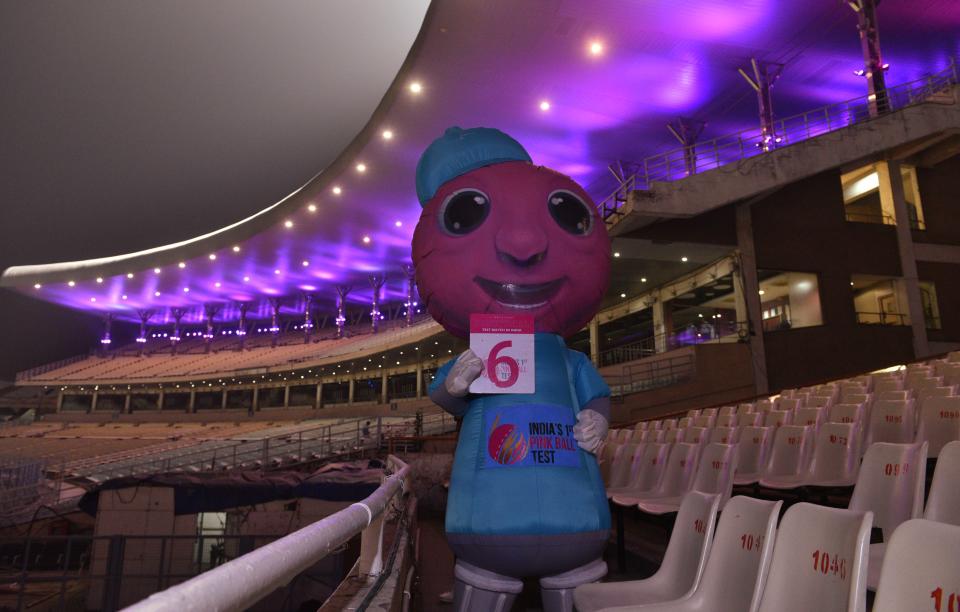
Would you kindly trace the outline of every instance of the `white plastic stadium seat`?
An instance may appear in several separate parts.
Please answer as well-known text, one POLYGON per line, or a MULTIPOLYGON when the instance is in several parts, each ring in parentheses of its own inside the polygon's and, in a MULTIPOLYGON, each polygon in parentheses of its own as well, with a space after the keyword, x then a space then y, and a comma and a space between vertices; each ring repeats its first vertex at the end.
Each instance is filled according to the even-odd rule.
POLYGON ((737 420, 738 418, 736 414, 718 415, 715 425, 715 427, 735 427, 737 424, 737 420))
POLYGON ((776 537, 776 526, 782 503, 737 496, 731 498, 721 514, 699 586, 687 597, 663 603, 613 608, 619 611, 648 612, 754 612, 759 604, 765 582, 776 537))
POLYGON ((938 612, 954 612, 960 605, 960 586, 957 581, 960 574, 960 527, 919 519, 904 522, 895 532, 889 544, 889 559, 883 568, 872 612, 896 612, 930 610, 938 612))
POLYGON ((737 415, 737 425, 741 427, 750 426, 763 426, 764 413, 757 412, 755 413, 742 413, 737 415))
POLYGON ((917 441, 927 441, 929 445, 929 457, 934 458, 939 456, 943 447, 951 441, 960 440, 960 397, 953 396, 949 397, 932 397, 925 400, 920 410, 918 429, 916 437, 917 441))
POLYGON ((864 410, 862 404, 837 404, 830 409, 828 422, 839 423, 850 423, 861 427, 864 410))
POLYGON ((795 411, 801 407, 802 400, 798 399, 779 397, 770 409, 775 409, 775 410, 791 412, 795 411))
POLYGON ((873 517, 871 513, 831 508, 798 502, 787 510, 778 530, 771 564, 758 612, 861 612, 865 611, 867 549, 873 517))
POLYGON ((606 486, 609 484, 615 456, 620 446, 621 445, 608 438, 603 444, 599 453, 599 466, 602 478, 606 486))
POLYGON ((715 427, 710 433, 708 443, 735 444, 739 442, 740 428, 734 427, 715 427))
POLYGON ((704 445, 707 443, 710 429, 701 427, 688 427, 685 431, 684 442, 689 443, 704 445))
POLYGON ((769 457, 761 475, 760 484, 765 487, 779 489, 787 489, 796 487, 798 479, 802 481, 808 468, 811 454, 814 433, 812 427, 802 426, 785 426, 777 429, 769 457))
POLYGON ((644 580, 606 583, 596 583, 579 586, 574 593, 574 602, 578 612, 591 612, 612 607, 634 605, 674 600, 691 594, 700 582, 711 543, 720 501, 718 495, 713 495, 691 492, 684 497, 661 566, 654 575, 644 580))
POLYGON ((748 485, 758 482, 769 455, 769 451, 773 440, 772 428, 760 427, 743 427, 740 433, 738 460, 738 468, 734 478, 734 483, 738 485, 748 485))
POLYGON ((926 519, 960 526, 960 441, 953 441, 943 447, 937 461, 924 513, 926 519))
POLYGON ((876 589, 884 557, 885 547, 895 528, 905 521, 922 516, 927 453, 927 444, 900 444, 878 443, 869 447, 862 462, 855 487, 848 506, 850 510, 871 511, 875 514, 875 523, 883 532, 884 543, 870 545, 869 574, 867 580, 868 588, 876 589))
POLYGON ((666 429, 664 430, 674 429, 678 427, 678 419, 674 418, 670 418, 666 419, 663 419, 659 421, 654 421, 655 424, 660 425, 652 428, 657 429, 666 429))
POLYGON ((772 410, 764 413, 764 418, 763 425, 769 427, 781 427, 789 423, 790 412, 785 411, 772 410))
POLYGON ((693 417, 688 416, 679 419, 678 428, 683 429, 687 428, 692 426, 693 421, 693 417))
POLYGON ((860 452, 860 444, 857 434, 858 430, 853 423, 825 423, 817 434, 813 459, 806 485, 828 487, 847 487, 855 484, 859 468, 860 452))
POLYGON ((737 406, 725 406, 720 408, 718 416, 728 416, 737 414, 737 406))
POLYGON ((700 413, 700 416, 717 416, 718 414, 718 408, 705 408, 707 409, 702 409, 700 413))
POLYGON ((714 427, 717 417, 716 415, 702 415, 693 419, 693 426, 695 427, 709 429, 714 427))
POLYGON ((914 440, 915 428, 914 399, 898 401, 883 400, 876 402, 871 410, 867 427, 865 443, 867 447, 876 442, 899 443, 909 443, 914 440))
POLYGON ((683 442, 685 435, 685 429, 677 428, 673 428, 671 429, 665 430, 665 434, 663 438, 664 443, 672 444, 678 442, 683 442))
POLYGON ((664 468, 664 472, 656 488, 651 491, 637 494, 630 493, 624 494, 617 494, 612 497, 614 503, 624 506, 635 506, 645 498, 655 497, 662 498, 680 496, 690 490, 697 463, 700 446, 696 444, 684 443, 676 443, 671 448, 664 468))
POLYGON ((884 377, 882 378, 876 378, 874 385, 874 393, 879 396, 877 399, 880 399, 879 394, 891 391, 903 390, 904 388, 903 380, 897 377, 884 377))
POLYGON ((700 416, 702 411, 699 409, 690 409, 692 410, 688 410, 685 416, 692 419, 697 417, 700 416))
POLYGON ((811 426, 818 430, 820 426, 826 419, 826 415, 829 409, 817 407, 805 407, 797 410, 793 417, 792 423, 796 425, 811 426))
MULTIPOLYGON (((733 475, 736 469, 737 459, 737 446, 729 444, 708 444, 701 454, 697 471, 690 490, 696 492, 720 495, 719 507, 723 509, 731 494, 733 483, 733 475)), ((670 497, 657 497, 649 498, 642 496, 643 500, 638 503, 639 510, 652 514, 664 514, 678 511, 682 500, 682 495, 670 497)))
POLYGON ((607 497, 611 498, 617 495, 624 495, 634 497, 656 488, 659 484, 660 480, 663 475, 671 445, 667 444, 650 443, 643 445, 639 454, 634 453, 635 465, 631 466, 631 478, 625 487, 607 489, 607 497))
POLYGON ((629 482, 631 475, 631 470, 635 453, 639 448, 637 444, 631 443, 627 443, 619 446, 614 455, 613 461, 610 470, 610 475, 608 487, 613 488, 624 486, 629 482))

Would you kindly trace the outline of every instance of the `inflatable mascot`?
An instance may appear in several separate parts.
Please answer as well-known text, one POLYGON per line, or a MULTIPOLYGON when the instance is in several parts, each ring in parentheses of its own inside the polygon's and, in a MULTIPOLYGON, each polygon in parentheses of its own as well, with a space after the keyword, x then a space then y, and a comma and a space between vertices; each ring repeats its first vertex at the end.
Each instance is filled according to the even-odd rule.
POLYGON ((455 337, 469 337, 471 313, 533 315, 535 393, 471 394, 468 388, 485 367, 481 359, 469 349, 440 368, 429 390, 432 401, 463 420, 450 485, 446 522, 446 536, 456 556, 454 600, 456 611, 508 611, 526 577, 539 577, 545 611, 571 610, 573 587, 602 578, 607 570, 602 555, 611 525, 608 506, 595 454, 607 432, 610 390, 585 354, 567 348, 563 339, 583 328, 596 313, 609 283, 610 245, 606 229, 587 193, 569 177, 533 164, 526 150, 506 133, 490 128, 463 129, 452 127, 426 149, 417 166, 416 185, 423 212, 412 240, 418 292, 433 318, 455 337), (557 447, 549 454, 529 449, 533 432, 549 434, 557 447), (508 454, 501 451, 505 439, 515 447, 508 454))

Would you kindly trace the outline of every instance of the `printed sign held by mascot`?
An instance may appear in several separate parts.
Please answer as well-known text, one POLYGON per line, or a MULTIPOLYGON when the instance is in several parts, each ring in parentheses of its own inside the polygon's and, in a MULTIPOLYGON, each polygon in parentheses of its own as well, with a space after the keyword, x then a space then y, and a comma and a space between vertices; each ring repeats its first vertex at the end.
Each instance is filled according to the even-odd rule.
POLYGON ((572 609, 572 591, 577 585, 598 580, 607 572, 602 556, 610 527, 609 510, 595 454, 606 435, 609 418, 609 389, 586 355, 567 348, 563 339, 582 329, 597 312, 609 280, 610 244, 606 229, 587 193, 569 177, 535 164, 517 141, 495 128, 449 129, 424 151, 417 168, 416 185, 423 212, 412 240, 418 290, 431 315, 453 336, 468 337, 471 314, 522 314, 534 317, 535 391, 531 394, 471 394, 468 389, 484 368, 483 360, 469 349, 439 369, 429 395, 439 406, 463 420, 451 478, 446 521, 447 538, 456 556, 454 601, 456 611, 507 611, 522 587, 521 578, 539 577, 546 612, 572 609))

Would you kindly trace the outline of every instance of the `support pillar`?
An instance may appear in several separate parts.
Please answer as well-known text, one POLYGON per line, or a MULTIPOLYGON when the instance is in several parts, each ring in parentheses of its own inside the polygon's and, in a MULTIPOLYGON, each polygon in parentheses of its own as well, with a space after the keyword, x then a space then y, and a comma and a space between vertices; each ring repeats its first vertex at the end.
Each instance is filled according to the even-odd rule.
POLYGON ((221 409, 225 409, 227 408, 228 400, 228 392, 227 388, 223 388, 222 390, 221 405, 221 409))
POLYGON ((91 405, 89 411, 91 413, 95 412, 97 407, 98 399, 98 391, 94 391, 91 396, 91 405))
POLYGON ((139 334, 136 340, 139 348, 138 353, 139 357, 143 355, 143 347, 147 340, 147 324, 153 313, 148 310, 138 310, 137 313, 140 319, 140 327, 139 334))
POLYGON ((239 303, 239 318, 238 327, 235 334, 239 337, 240 341, 239 347, 242 352, 245 342, 245 337, 247 333, 247 329, 246 316, 250 306, 249 303, 239 303))
POLYGON ((308 294, 304 294, 304 320, 302 328, 304 332, 304 343, 307 344, 310 342, 310 337, 314 326, 312 316, 313 302, 314 298, 312 294, 306 293, 308 294))
POLYGON ((211 345, 214 338, 214 332, 213 319, 220 310, 220 305, 205 305, 204 310, 206 326, 205 332, 203 336, 205 343, 205 353, 209 353, 211 349, 211 345))
POLYGON ((255 411, 259 410, 259 387, 254 385, 253 392, 251 402, 251 412, 255 412, 255 411))
POLYGON ((339 285, 336 288, 338 298, 337 301, 337 316, 335 320, 337 328, 337 338, 339 339, 344 337, 344 329, 346 321, 345 312, 347 296, 351 290, 351 286, 339 285))
POLYGON ((670 335, 673 329, 671 308, 666 302, 663 292, 657 292, 652 308, 654 332, 655 352, 659 354, 670 350, 670 335))
POLYGON ((124 414, 131 414, 132 410, 131 411, 132 405, 132 393, 128 392, 125 396, 123 411, 124 414))
POLYGON ((685 171, 688 176, 695 174, 697 169, 696 142, 706 125, 704 121, 697 121, 689 119, 680 116, 675 122, 667 124, 667 128, 683 147, 684 161, 685 171))
POLYGON ((322 395, 323 383, 319 381, 316 386, 316 393, 315 397, 314 408, 318 410, 322 408, 322 395))
POLYGON ((885 72, 889 66, 882 61, 879 36, 879 29, 876 11, 879 0, 850 0, 846 3, 856 13, 858 21, 858 29, 864 63, 864 68, 855 73, 867 79, 868 89, 869 111, 871 118, 890 111, 890 104, 885 85, 885 72))
POLYGON ((192 414, 196 413, 196 392, 195 388, 191 388, 189 395, 188 407, 187 412, 192 414))
POLYGON ((289 408, 290 404, 290 385, 286 385, 284 387, 284 391, 283 408, 289 408))
POLYGON ((769 151, 776 147, 781 139, 776 133, 775 128, 771 93, 774 83, 778 79, 783 68, 783 64, 776 64, 761 62, 752 57, 751 62, 752 76, 742 69, 738 69, 739 73, 757 93, 758 99, 758 107, 761 131, 761 138, 758 146, 765 152, 769 151))
POLYGON ((414 300, 415 280, 415 267, 409 263, 402 266, 407 278, 407 290, 406 301, 404 305, 406 309, 405 314, 405 323, 408 328, 413 325, 415 311, 417 304, 414 300))
POLYGON ((350 377, 348 384, 348 404, 354 404, 355 388, 355 381, 354 377, 350 377))
POLYGON ((163 410, 164 400, 164 395, 165 393, 163 389, 161 388, 158 395, 157 402, 157 409, 159 410, 163 410))
POLYGON ((741 292, 745 299, 747 318, 747 327, 753 372, 755 390, 758 395, 766 394, 769 390, 762 323, 762 312, 760 298, 750 203, 741 203, 736 206, 736 224, 738 247, 740 252, 739 269, 734 273, 735 285, 738 276, 742 288, 741 292))
POLYGON ((186 312, 186 310, 182 308, 171 308, 170 311, 174 318, 175 322, 173 333, 170 337, 171 345, 171 353, 176 354, 178 345, 181 339, 180 332, 180 324, 182 318, 186 312))
POLYGON ((416 398, 420 400, 423 396, 423 366, 421 362, 418 362, 416 372, 417 379, 416 380, 416 398))
POLYGON ((906 306, 912 331, 914 355, 917 359, 926 357, 930 354, 916 262, 911 226, 904 193, 900 162, 895 160, 886 161, 888 180, 894 207, 898 248, 900 259, 902 277, 899 283, 902 296, 899 301, 906 306))
POLYGON ((734 295, 735 309, 735 323, 739 329, 741 326, 747 330, 750 317, 749 316, 742 275, 735 272, 731 276, 734 295))
POLYGON ((599 320, 596 316, 588 323, 589 334, 590 354, 591 360, 595 367, 600 367, 600 349, 599 320))
POLYGON ((380 400, 381 404, 386 404, 388 401, 388 378, 387 371, 383 370, 381 377, 381 396, 380 400))
POLYGON ((64 397, 64 392, 61 390, 58 392, 56 404, 56 413, 60 413, 63 409, 64 397))
POLYGON ((104 322, 104 333, 100 341, 101 347, 104 351, 110 348, 111 342, 112 344, 111 334, 113 315, 111 314, 106 314, 104 322))
POLYGON ((379 308, 380 292, 385 280, 382 276, 374 275, 369 275, 369 281, 373 291, 371 307, 371 332, 375 334, 379 331, 379 322, 381 315, 379 308))
POLYGON ((280 328, 280 309, 281 303, 278 298, 269 298, 269 302, 272 310, 270 331, 271 333, 271 346, 275 348, 278 344, 280 328))

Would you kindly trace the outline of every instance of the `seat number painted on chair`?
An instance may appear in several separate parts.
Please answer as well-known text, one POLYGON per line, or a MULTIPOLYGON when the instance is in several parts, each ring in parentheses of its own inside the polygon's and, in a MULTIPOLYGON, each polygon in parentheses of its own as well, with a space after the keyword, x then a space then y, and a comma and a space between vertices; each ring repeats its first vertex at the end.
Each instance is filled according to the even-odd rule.
POLYGON ((701 534, 705 534, 706 529, 704 520, 696 519, 694 522, 694 529, 696 533, 701 534))
POLYGON ((829 439, 830 443, 835 444, 847 445, 848 441, 848 438, 844 436, 839 436, 834 434, 830 434, 829 439))
POLYGON ((751 551, 759 551, 762 547, 764 536, 761 534, 756 535, 752 534, 745 534, 747 533, 741 535, 741 545, 744 550, 751 551))
POLYGON ((839 575, 842 581, 846 579, 846 560, 842 559, 835 555, 831 556, 828 552, 817 550, 812 554, 814 571, 817 571, 824 575, 839 575))
POLYGON ((910 464, 907 463, 903 464, 893 464, 889 463, 884 466, 884 474, 888 476, 898 476, 902 474, 905 475, 909 472, 910 464))
POLYGON ((943 410, 939 412, 939 418, 944 419, 956 419, 960 418, 960 411, 943 411, 943 410))
POLYGON ((788 444, 791 445, 799 445, 801 440, 802 439, 798 436, 789 436, 787 439, 788 444))
POLYGON ((902 424, 903 422, 903 415, 885 415, 885 422, 889 423, 902 424))
POLYGON ((721 469, 727 465, 728 465, 728 462, 715 460, 711 462, 711 464, 712 468, 717 471, 721 470, 721 469))
POLYGON ((950 593, 947 602, 947 608, 942 608, 944 593, 942 587, 938 587, 933 591, 931 593, 931 597, 934 601, 934 612, 958 612, 958 607, 960 607, 960 594, 954 593, 950 593))

